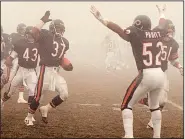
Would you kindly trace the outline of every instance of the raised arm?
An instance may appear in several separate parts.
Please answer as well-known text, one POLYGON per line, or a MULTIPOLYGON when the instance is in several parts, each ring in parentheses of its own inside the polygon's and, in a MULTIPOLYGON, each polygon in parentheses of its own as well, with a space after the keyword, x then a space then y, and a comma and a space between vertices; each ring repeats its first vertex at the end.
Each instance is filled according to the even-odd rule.
POLYGON ((126 30, 123 29, 118 25, 117 24, 107 20, 103 18, 98 10, 93 6, 91 6, 91 12, 95 17, 97 19, 104 25, 110 29, 111 30, 118 34, 121 38, 127 41, 129 41, 129 37, 126 31, 126 30))
POLYGON ((49 19, 50 13, 50 11, 46 11, 44 16, 41 18, 39 23, 33 28, 32 33, 33 36, 36 41, 39 39, 40 35, 40 31, 44 25, 46 23, 53 20, 49 19))
POLYGON ((162 27, 165 25, 165 20, 166 22, 165 15, 166 14, 164 14, 166 10, 166 5, 162 5, 164 6, 161 8, 157 5, 155 6, 157 7, 159 14, 159 26, 162 27))

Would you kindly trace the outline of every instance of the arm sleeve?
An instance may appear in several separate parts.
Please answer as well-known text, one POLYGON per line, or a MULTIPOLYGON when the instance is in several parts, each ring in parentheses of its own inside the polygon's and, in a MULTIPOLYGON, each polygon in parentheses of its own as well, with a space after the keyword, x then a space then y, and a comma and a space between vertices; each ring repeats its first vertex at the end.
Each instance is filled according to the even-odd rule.
POLYGON ((179 58, 179 51, 178 53, 179 49, 179 46, 177 42, 175 40, 174 43, 172 45, 172 49, 169 57, 169 61, 172 61, 178 58, 179 58))
POLYGON ((123 29, 118 25, 112 22, 108 22, 107 27, 111 30, 118 34, 121 38, 127 41, 130 41, 130 30, 128 29, 123 29))
POLYGON ((179 58, 176 59, 171 61, 170 60, 171 65, 172 65, 178 69, 182 68, 182 66, 179 61, 179 58))
POLYGON ((33 38, 37 41, 39 40, 41 34, 40 33, 41 30, 44 24, 44 22, 40 20, 40 23, 35 26, 32 30, 32 34, 33 38))

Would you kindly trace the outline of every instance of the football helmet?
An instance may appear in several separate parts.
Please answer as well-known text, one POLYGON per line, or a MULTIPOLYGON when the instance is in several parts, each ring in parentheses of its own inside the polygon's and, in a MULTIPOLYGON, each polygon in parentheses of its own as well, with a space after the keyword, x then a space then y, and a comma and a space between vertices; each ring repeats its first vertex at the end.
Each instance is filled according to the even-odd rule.
POLYGON ((31 33, 33 28, 33 26, 27 26, 25 30, 25 36, 29 44, 30 43, 34 43, 34 39, 31 33))
POLYGON ((134 19, 133 26, 141 30, 151 30, 151 21, 149 17, 145 15, 139 15, 134 19))
POLYGON ((165 29, 167 36, 174 37, 175 33, 175 27, 172 21, 168 19, 166 19, 165 22, 165 29))
POLYGON ((18 33, 22 36, 26 35, 25 34, 26 29, 26 25, 24 23, 20 23, 19 25, 18 23, 17 29, 17 33, 18 33))
POLYGON ((53 20, 50 24, 49 27, 49 31, 50 31, 58 37, 62 37, 65 31, 65 29, 64 22, 62 20, 58 19, 55 19, 57 20, 53 20))

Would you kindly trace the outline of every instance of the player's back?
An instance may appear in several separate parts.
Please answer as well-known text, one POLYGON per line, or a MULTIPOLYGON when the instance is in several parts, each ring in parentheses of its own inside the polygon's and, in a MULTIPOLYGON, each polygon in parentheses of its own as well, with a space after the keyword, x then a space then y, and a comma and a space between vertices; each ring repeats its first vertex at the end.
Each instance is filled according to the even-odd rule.
POLYGON ((157 68, 161 67, 161 48, 162 44, 161 39, 161 35, 159 31, 145 30, 141 30, 134 27, 131 27, 130 34, 130 41, 132 48, 133 53, 136 63, 138 71, 139 70, 151 68, 157 68))

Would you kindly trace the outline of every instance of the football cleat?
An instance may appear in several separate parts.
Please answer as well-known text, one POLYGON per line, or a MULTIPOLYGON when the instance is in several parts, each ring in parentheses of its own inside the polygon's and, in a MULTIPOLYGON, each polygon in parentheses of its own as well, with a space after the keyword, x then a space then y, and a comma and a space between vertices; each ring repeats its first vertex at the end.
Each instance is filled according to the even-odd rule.
POLYGON ((147 127, 145 128, 152 129, 153 129, 153 124, 151 120, 147 125, 147 127))
POLYGON ((27 126, 33 126, 34 125, 32 119, 33 118, 26 117, 24 121, 27 126))
POLYGON ((35 122, 36 120, 35 121, 34 117, 32 117, 32 121, 35 122))

